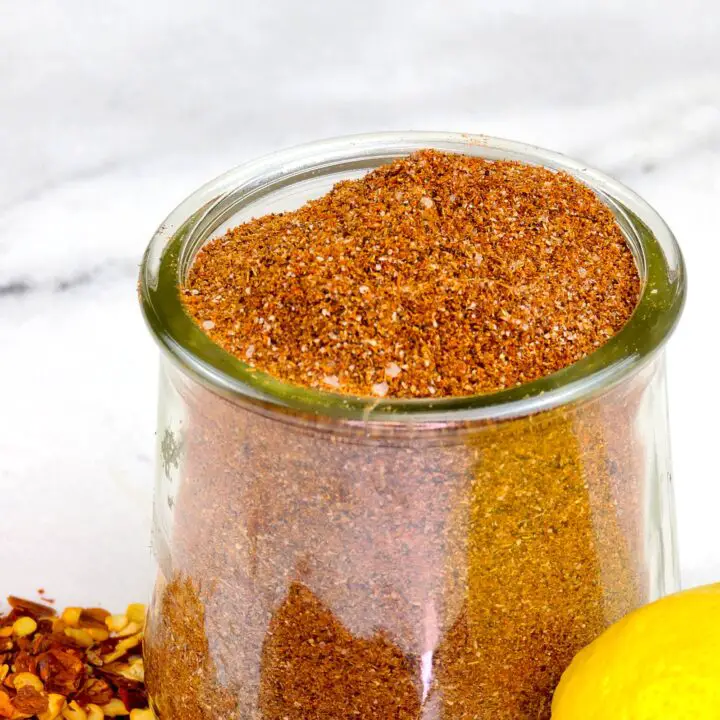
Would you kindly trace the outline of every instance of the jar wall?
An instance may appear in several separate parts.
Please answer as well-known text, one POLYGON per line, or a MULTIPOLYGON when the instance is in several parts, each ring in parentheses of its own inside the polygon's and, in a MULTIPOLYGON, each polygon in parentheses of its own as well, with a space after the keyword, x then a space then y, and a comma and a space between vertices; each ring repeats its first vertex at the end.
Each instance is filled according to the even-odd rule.
POLYGON ((237 719, 296 720, 354 717, 461 720, 549 718, 551 692, 574 653, 627 612, 673 588, 676 582, 665 402, 664 366, 661 353, 621 383, 591 398, 518 419, 396 432, 391 424, 316 423, 219 396, 165 361, 162 366, 154 543, 160 569, 147 630, 148 686, 161 720, 237 719))

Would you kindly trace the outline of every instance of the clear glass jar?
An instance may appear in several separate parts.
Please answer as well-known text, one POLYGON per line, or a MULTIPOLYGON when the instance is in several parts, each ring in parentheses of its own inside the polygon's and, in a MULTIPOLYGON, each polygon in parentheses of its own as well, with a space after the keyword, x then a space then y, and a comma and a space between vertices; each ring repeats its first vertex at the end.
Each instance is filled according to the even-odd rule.
POLYGON ((654 211, 626 187, 563 156, 515 143, 483 137, 438 133, 390 133, 330 140, 283 152, 245 165, 204 186, 171 214, 150 243, 141 272, 141 296, 146 319, 162 350, 154 543, 159 569, 146 637, 147 684, 161 720, 408 718, 459 720, 549 718, 552 690, 574 653, 630 610, 677 587, 663 347, 680 314, 686 288, 681 254, 670 231, 654 211), (564 370, 521 387, 481 396, 434 400, 370 400, 293 387, 256 372, 212 343, 184 312, 177 289, 198 249, 209 239, 254 216, 293 208, 326 192, 337 181, 358 176, 384 162, 425 147, 538 164, 567 171, 592 187, 615 214, 635 255, 642 279, 641 302, 626 326, 601 349, 564 370))

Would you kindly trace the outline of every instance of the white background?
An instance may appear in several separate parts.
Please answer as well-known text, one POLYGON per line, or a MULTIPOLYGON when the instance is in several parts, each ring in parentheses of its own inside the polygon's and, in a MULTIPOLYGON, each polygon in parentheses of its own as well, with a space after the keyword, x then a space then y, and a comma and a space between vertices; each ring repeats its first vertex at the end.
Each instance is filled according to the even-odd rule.
POLYGON ((171 208, 204 181, 242 161, 291 144, 337 134, 384 129, 444 129, 495 134, 562 150, 623 179, 653 203, 674 229, 687 257, 691 287, 686 313, 670 347, 669 380, 682 569, 686 586, 720 579, 719 348, 720 60, 720 4, 712 0, 595 0, 495 1, 447 0, 197 1, 181 0, 0 0, 0 592, 33 594, 40 585, 59 600, 112 605, 146 596, 152 576, 149 542, 156 391, 156 354, 135 304, 136 267, 150 235, 171 208))

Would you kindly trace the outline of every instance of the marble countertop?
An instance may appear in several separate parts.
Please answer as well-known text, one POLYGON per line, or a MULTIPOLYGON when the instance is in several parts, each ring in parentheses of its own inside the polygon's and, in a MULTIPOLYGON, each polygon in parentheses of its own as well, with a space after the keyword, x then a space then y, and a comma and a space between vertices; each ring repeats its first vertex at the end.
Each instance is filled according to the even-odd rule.
POLYGON ((0 592, 33 594, 39 585, 60 600, 113 605, 146 595, 154 572, 149 547, 156 399, 157 352, 142 322, 135 295, 137 265, 154 228, 185 195, 227 168, 268 151, 319 137, 381 129, 448 129, 510 137, 563 151, 621 178, 651 202, 675 230, 687 260, 691 288, 684 318, 669 348, 669 390, 681 563, 685 585, 720 580, 720 468, 715 452, 720 421, 718 266, 720 258, 715 212, 720 202, 720 5, 709 0, 622 3, 618 0, 482 3, 465 0, 386 3, 382 0, 260 3, 211 2, 35 1, 4 10, 0 33, 0 475, 2 531, 0 592))

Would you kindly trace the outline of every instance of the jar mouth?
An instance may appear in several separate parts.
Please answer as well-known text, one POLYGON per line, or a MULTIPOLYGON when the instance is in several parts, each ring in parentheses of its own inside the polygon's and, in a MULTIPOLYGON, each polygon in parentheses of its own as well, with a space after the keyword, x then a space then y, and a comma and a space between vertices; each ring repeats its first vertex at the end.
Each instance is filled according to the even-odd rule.
POLYGON ((256 406, 259 412, 332 418, 361 423, 419 423, 428 427, 522 417, 593 396, 638 370, 667 340, 680 317, 686 293, 685 269, 680 249, 670 229, 651 206, 621 183, 566 156, 525 144, 486 136, 443 132, 383 132, 319 141, 275 153, 237 167, 200 188, 176 208, 159 227, 145 252, 140 273, 140 297, 145 318, 160 347, 181 369, 216 392, 236 401, 256 406), (373 168, 426 147, 496 160, 513 160, 566 172, 590 187, 614 214, 635 257, 642 283, 638 305, 625 326, 601 347, 581 360, 550 375, 522 385, 485 394, 449 398, 389 399, 349 396, 288 384, 250 367, 212 341, 185 312, 179 289, 197 251, 209 240, 248 217, 289 208, 278 204, 290 202, 293 208, 344 178, 356 177, 373 168))

